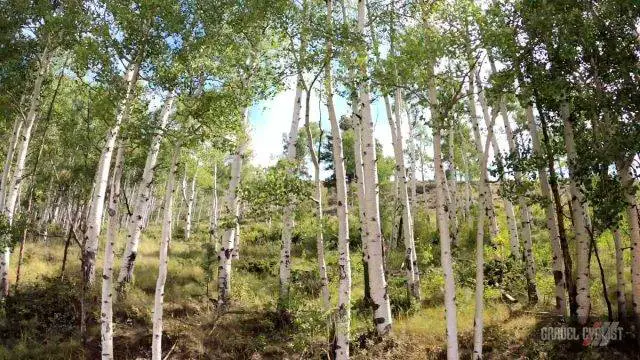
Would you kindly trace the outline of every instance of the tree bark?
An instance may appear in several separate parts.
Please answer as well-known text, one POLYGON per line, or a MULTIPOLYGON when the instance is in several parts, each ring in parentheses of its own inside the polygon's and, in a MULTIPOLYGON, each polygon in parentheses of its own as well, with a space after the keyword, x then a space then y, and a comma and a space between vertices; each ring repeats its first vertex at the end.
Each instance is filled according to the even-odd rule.
MULTIPOLYGON (((349 347, 351 312, 351 268, 349 248, 349 214, 346 175, 340 128, 335 111, 335 107, 333 99, 333 92, 331 63, 329 60, 325 66, 325 91, 327 98, 328 117, 330 121, 332 138, 332 152, 336 182, 336 191, 338 226, 339 278, 337 312, 335 320, 335 337, 332 347, 333 358, 337 360, 346 360, 350 358, 349 347)), ((328 34, 332 34, 333 25, 332 12, 333 0, 327 0, 327 21, 329 28, 328 34)), ((327 59, 332 60, 332 46, 331 35, 327 37, 326 50, 327 59)))
POLYGON ((637 328, 640 328, 640 223, 638 217, 638 209, 636 197, 636 192, 634 184, 634 178, 629 163, 624 163, 619 162, 617 166, 619 175, 624 188, 624 198, 627 204, 627 210, 631 239, 631 255, 632 295, 632 308, 637 328))
POLYGON ((132 280, 136 257, 142 231, 143 231, 145 214, 149 211, 149 201, 151 194, 151 190, 155 177, 155 172, 163 134, 162 133, 166 127, 172 112, 175 94, 171 93, 166 97, 158 126, 158 132, 153 136, 146 160, 141 182, 136 193, 136 198, 133 207, 133 213, 129 220, 127 231, 127 243, 122 257, 122 261, 118 278, 118 286, 121 291, 125 284, 132 280))
MULTIPOLYGON (((358 93, 362 134, 363 167, 365 194, 365 234, 368 244, 368 271, 371 295, 374 312, 374 322, 378 334, 382 336, 387 335, 391 328, 392 321, 389 297, 387 291, 387 283, 385 277, 381 227, 380 223, 378 190, 378 178, 376 158, 375 140, 373 134, 373 121, 371 115, 371 105, 369 88, 366 82, 361 82, 358 87, 358 93)), ((364 36, 365 14, 365 0, 358 0, 358 32, 364 36)), ((360 67, 359 71, 362 78, 366 78, 367 72, 365 65, 360 67)))
MULTIPOLYGON (((29 102, 29 109, 26 118, 24 122, 22 135, 19 139, 18 150, 15 169, 12 178, 9 189, 3 204, 0 204, 3 212, 7 219, 9 225, 12 225, 15 214, 21 187, 27 157, 33 128, 38 119, 38 112, 41 101, 41 90, 44 79, 48 70, 51 55, 48 49, 45 49, 41 55, 38 72, 33 87, 29 102)), ((9 283, 8 274, 10 263, 11 248, 5 245, 0 262, 0 301, 9 294, 9 283)))
MULTIPOLYGON (((476 150, 480 159, 483 157, 483 146, 479 128, 475 97, 474 93, 475 91, 474 76, 470 74, 469 79, 468 99, 469 111, 473 133, 476 150)), ((490 226, 492 238, 496 238, 499 232, 493 202, 492 195, 489 187, 485 187, 482 191, 486 192, 483 197, 484 199, 484 207, 489 210, 488 214, 488 218, 490 222, 490 226)), ((490 142, 490 139, 486 140, 490 142)))
POLYGON ((616 270, 616 293, 618 316, 618 320, 622 323, 626 322, 627 307, 626 306, 626 282, 624 274, 624 263, 622 239, 619 228, 617 227, 613 230, 615 250, 616 270))
MULTIPOLYGON (((317 152, 314 147, 312 134, 310 126, 309 116, 310 98, 310 89, 307 89, 306 95, 305 118, 305 125, 307 136, 307 143, 314 169, 314 177, 316 209, 317 222, 316 235, 316 244, 318 267, 321 285, 321 296, 324 311, 328 311, 330 307, 329 288, 324 251, 323 222, 322 185, 320 178, 320 166, 317 152)), ((320 144, 322 140, 322 135, 319 140, 320 144)))
POLYGON ((440 241, 440 247, 441 261, 444 278, 444 298, 446 325, 447 345, 447 359, 452 360, 458 360, 457 317, 455 299, 455 282, 453 268, 453 261, 451 251, 451 241, 449 233, 449 221, 448 208, 445 203, 444 184, 446 180, 442 163, 440 119, 438 112, 437 94, 434 80, 432 77, 429 81, 429 96, 431 112, 431 117, 433 133, 434 159, 434 165, 436 189, 436 207, 437 219, 440 241))
POLYGON ((108 210, 109 220, 107 229, 105 250, 102 279, 101 306, 101 356, 103 360, 111 360, 114 358, 113 349, 113 311, 112 307, 113 301, 112 281, 113 273, 115 243, 118 236, 118 211, 120 191, 120 182, 123 169, 123 159, 124 147, 122 142, 120 142, 116 155, 114 172, 111 179, 108 210))
MULTIPOLYGON (((476 233, 476 271, 474 329, 473 360, 482 359, 482 352, 484 321, 483 317, 484 311, 484 234, 485 220, 490 209, 486 208, 479 212, 476 233)), ((484 203, 483 195, 491 192, 485 190, 488 186, 487 166, 488 162, 490 145, 494 136, 494 124, 497 116, 497 112, 493 112, 495 113, 487 123, 488 132, 482 155, 480 167, 480 182, 479 203, 484 203)), ((489 115, 485 112, 485 116, 489 115)), ((498 143, 494 143, 494 147, 498 143)))
POLYGON ((119 105, 115 123, 107 133, 106 140, 100 158, 94 181, 94 190, 90 204, 90 210, 86 222, 87 226, 84 236, 84 242, 85 244, 83 257, 85 260, 83 266, 83 275, 87 282, 88 286, 92 286, 95 278, 95 263, 99 242, 99 236, 101 229, 104 206, 104 199, 108 182, 111 159, 121 125, 125 122, 129 114, 129 108, 135 94, 135 87, 139 70, 139 63, 133 61, 129 66, 125 80, 127 84, 125 96, 119 105))
MULTIPOLYGON (((549 232, 553 256, 552 261, 552 267, 555 285, 556 307, 557 313, 562 316, 566 316, 565 271, 560 235, 556 220, 547 172, 543 164, 538 169, 538 173, 542 197, 544 204, 543 204, 545 211, 547 228, 549 232)), ((526 109, 526 115, 533 146, 533 154, 539 156, 543 155, 541 148, 533 112, 533 108, 530 104, 526 109)))
MULTIPOLYGON (((295 225, 294 214, 295 204, 291 203, 285 207, 283 214, 283 226, 281 238, 280 266, 279 271, 279 295, 278 308, 286 308, 289 298, 291 268, 291 244, 293 229, 295 225)), ((295 163, 296 159, 296 145, 298 138, 303 85, 302 73, 298 73, 298 77, 293 110, 292 120, 287 143, 286 156, 288 161, 295 163)))
POLYGON ((21 115, 17 115, 15 119, 11 138, 7 149, 6 156, 0 181, 0 209, 4 209, 4 205, 6 192, 7 188, 14 156, 15 150, 19 140, 23 125, 24 125, 24 120, 21 115))
POLYGON ((577 294, 576 300, 578 307, 577 312, 579 325, 585 325, 588 321, 591 304, 590 297, 590 268, 589 264, 590 242, 587 231, 585 215, 585 209, 583 205, 586 201, 584 195, 576 178, 577 155, 574 138, 573 126, 569 111, 569 103, 563 103, 561 110, 561 117, 563 121, 564 131, 565 149, 567 153, 569 172, 569 179, 572 209, 572 217, 574 224, 574 229, 576 240, 576 251, 577 257, 576 272, 577 276, 576 280, 577 294))
POLYGON ((167 181, 167 187, 163 204, 163 220, 160 249, 159 254, 159 268, 155 291, 153 312, 152 313, 153 326, 152 343, 152 360, 162 360, 162 349, 161 345, 162 341, 163 323, 163 310, 164 290, 168 269, 168 250, 172 232, 172 212, 175 189, 175 180, 178 169, 178 162, 180 150, 180 146, 178 143, 175 147, 171 163, 169 177, 167 181))
POLYGON ((199 164, 196 164, 196 169, 194 174, 189 185, 189 191, 187 196, 186 189, 183 185, 183 193, 187 207, 186 212, 185 224, 184 231, 184 237, 186 241, 191 237, 193 217, 193 211, 195 203, 196 184, 196 180, 199 164))
POLYGON ((211 213, 209 230, 210 238, 211 243, 213 244, 216 251, 218 250, 217 231, 218 227, 218 209, 219 205, 218 196, 218 188, 217 190, 218 178, 218 166, 217 162, 214 162, 213 167, 213 187, 212 194, 211 213))
POLYGON ((548 126, 545 114, 542 109, 538 109, 540 115, 541 127, 543 138, 544 149, 549 175, 549 186, 553 199, 559 237, 563 258, 565 272, 564 277, 568 293, 569 307, 571 317, 577 317, 577 290, 575 280, 573 274, 573 267, 571 253, 568 244, 564 221, 563 207, 558 185, 558 177, 555 168, 555 159, 548 131, 548 126))
POLYGON ((409 182, 404 161, 403 140, 401 132, 402 121, 400 108, 401 106, 401 97, 400 90, 396 89, 394 97, 394 112, 395 118, 388 111, 388 119, 390 127, 396 165, 397 182, 399 189, 400 204, 402 211, 402 232, 405 248, 405 260, 407 283, 410 294, 416 299, 420 300, 419 272, 417 268, 417 258, 415 246, 412 211, 412 203, 409 198, 408 189, 409 182))
MULTIPOLYGON (((231 218, 230 223, 225 224, 225 232, 222 241, 222 246, 218 254, 219 267, 218 274, 218 305, 220 310, 226 310, 229 305, 231 286, 231 268, 232 254, 235 246, 239 212, 239 187, 241 179, 241 173, 247 144, 245 139, 240 139, 235 153, 231 167, 231 177, 227 193, 227 198, 225 204, 225 212, 231 218)), ((245 122, 247 121, 248 113, 248 108, 245 112, 245 122)))

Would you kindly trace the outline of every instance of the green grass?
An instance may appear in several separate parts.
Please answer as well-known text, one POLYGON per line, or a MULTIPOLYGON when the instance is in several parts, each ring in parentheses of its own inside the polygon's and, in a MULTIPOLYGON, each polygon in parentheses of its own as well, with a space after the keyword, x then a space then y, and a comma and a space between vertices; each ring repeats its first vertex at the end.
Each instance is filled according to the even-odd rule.
MULTIPOLYGON (((188 242, 176 236, 170 246, 170 259, 165 292, 165 327, 163 343, 166 351, 175 346, 172 355, 179 359, 248 359, 259 355, 262 359, 301 358, 323 358, 328 348, 327 340, 326 317, 321 308, 313 232, 307 229, 313 222, 299 223, 298 240, 293 249, 292 274, 293 280, 289 315, 275 311, 278 287, 279 226, 260 223, 243 225, 240 259, 234 261, 232 277, 232 305, 229 313, 220 316, 215 309, 217 264, 208 267, 214 271, 209 275, 203 266, 205 245, 208 240, 205 222, 194 229, 194 235, 188 242)), ((371 311, 360 306, 364 291, 362 257, 358 247, 359 233, 352 237, 352 338, 354 359, 418 359, 443 357, 446 343, 442 277, 434 213, 427 218, 421 208, 416 215, 416 237, 421 273, 422 304, 408 303, 401 265, 404 257, 402 246, 389 252, 387 262, 389 292, 395 317, 391 337, 380 342, 372 333, 371 311)), ((43 327, 40 320, 25 320, 18 315, 4 318, 0 323, 0 334, 3 338, 0 348, 0 358, 15 359, 37 358, 64 359, 85 355, 89 358, 99 355, 99 310, 93 307, 87 345, 83 345, 78 333, 79 253, 77 245, 71 244, 64 283, 58 281, 64 244, 62 237, 51 237, 48 242, 27 243, 20 287, 24 302, 13 307, 28 313, 33 302, 45 313, 60 299, 68 303, 57 311, 67 314, 69 326, 64 334, 43 327), (54 299, 47 303, 30 300, 29 295, 44 293, 54 299)), ((498 289, 487 287, 485 298, 485 350, 488 358, 510 358, 545 353, 565 353, 561 343, 540 343, 537 329, 556 320, 546 315, 553 307, 553 283, 550 266, 550 248, 546 231, 535 226, 534 239, 540 304, 527 308, 522 274, 514 274, 504 286, 521 301, 513 307, 503 303, 498 289)), ((144 232, 135 269, 135 277, 125 297, 115 302, 115 345, 117 359, 132 359, 149 356, 152 306, 158 267, 159 227, 153 224, 144 232)), ((474 297, 474 225, 465 225, 461 220, 460 243, 456 250, 457 310, 461 350, 464 356, 470 355, 473 329, 474 297)), ((337 261, 335 225, 326 226, 327 262, 332 302, 337 298, 337 261)), ((605 232, 598 241, 609 287, 609 294, 615 310, 614 291, 615 281, 612 236, 605 232)), ((486 260, 502 261, 509 252, 506 218, 499 216, 501 232, 495 242, 497 247, 485 246, 486 260)), ((597 265, 592 257, 592 317, 602 317, 606 314, 597 265)), ((124 234, 120 234, 116 252, 116 266, 122 253, 124 234)), ((101 273, 102 256, 100 252, 97 267, 101 273)), ((17 251, 12 257, 12 267, 17 263, 17 251)), ((99 290, 95 289, 92 297, 99 299, 99 290)), ((541 216, 539 209, 533 209, 536 216, 541 216)))

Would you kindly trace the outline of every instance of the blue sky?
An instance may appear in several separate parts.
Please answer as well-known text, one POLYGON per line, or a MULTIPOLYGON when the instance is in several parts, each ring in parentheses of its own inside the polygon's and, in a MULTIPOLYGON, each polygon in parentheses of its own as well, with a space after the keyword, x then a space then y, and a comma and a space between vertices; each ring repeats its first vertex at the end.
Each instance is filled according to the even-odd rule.
MULTIPOLYGON (((251 140, 253 152, 252 164, 260 166, 268 166, 274 164, 282 154, 282 135, 288 132, 291 124, 295 90, 289 89, 276 94, 274 98, 262 101, 252 107, 249 115, 251 126, 251 140)), ((372 108, 372 114, 374 121, 375 138, 383 145, 383 153, 387 156, 393 156, 393 151, 389 126, 385 113, 384 106, 381 101, 374 101, 372 108)), ((316 91, 312 91, 310 102, 310 122, 317 122, 321 119, 323 129, 329 131, 330 127, 324 98, 320 105, 316 91)), ((350 114, 350 108, 345 100, 339 96, 334 96, 337 117, 350 114)), ((301 112, 300 126, 304 126, 304 114, 305 110, 303 93, 303 108, 301 112)), ((408 132, 407 121, 403 121, 403 130, 405 137, 408 132)))

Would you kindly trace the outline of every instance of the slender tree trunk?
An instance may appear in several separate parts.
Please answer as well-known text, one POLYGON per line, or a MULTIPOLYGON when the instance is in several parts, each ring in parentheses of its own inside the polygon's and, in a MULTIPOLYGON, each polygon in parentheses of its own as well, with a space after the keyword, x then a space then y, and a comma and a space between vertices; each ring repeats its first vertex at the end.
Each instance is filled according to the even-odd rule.
POLYGON ((548 126, 544 112, 538 108, 540 114, 541 128, 543 136, 544 151, 549 173, 549 186, 553 199, 559 237, 563 258, 565 272, 564 277, 569 297, 568 298, 569 302, 570 316, 576 318, 578 306, 577 301, 577 289, 573 273, 573 267, 571 253, 568 244, 564 221, 563 207, 558 185, 558 178, 555 169, 555 159, 548 131, 548 126))
MULTIPOLYGON (((241 179, 242 164, 245 156, 245 151, 247 144, 242 138, 234 155, 231 167, 231 176, 225 204, 225 213, 232 217, 233 221, 229 224, 226 224, 225 232, 222 241, 222 246, 218 254, 219 267, 218 278, 218 305, 220 310, 226 310, 229 304, 231 287, 231 267, 232 255, 235 244, 239 212, 239 194, 238 192, 241 179)), ((248 108, 245 112, 245 122, 248 115, 248 108)))
POLYGON ((189 185, 189 189, 188 196, 186 196, 186 189, 184 193, 185 197, 185 201, 187 205, 185 224, 184 233, 184 237, 187 241, 191 236, 192 229, 192 225, 193 211, 195 203, 196 182, 197 172, 199 166, 200 165, 196 164, 196 171, 193 176, 189 185))
POLYGON ((444 276, 444 298, 446 325, 447 345, 447 359, 452 360, 458 360, 457 317, 455 299, 455 282, 453 268, 453 261, 451 251, 451 240, 449 234, 449 221, 448 208, 445 203, 444 185, 446 180, 442 163, 441 137, 440 122, 441 120, 438 111, 437 94, 434 79, 430 77, 429 82, 429 95, 433 133, 434 159, 434 165, 436 189, 436 207, 437 219, 440 241, 441 262, 444 276))
MULTIPOLYGON (((18 143, 24 122, 24 120, 21 115, 17 115, 15 119, 11 138, 7 149, 6 156, 0 181, 0 209, 4 209, 4 205, 6 192, 7 188, 14 156, 15 150, 18 143)), ((22 100, 21 103, 22 106, 22 100)))
MULTIPOLYGON (((473 354, 473 360, 482 359, 482 352, 484 321, 483 317, 484 311, 484 235, 485 220, 488 216, 488 207, 483 211, 479 211, 476 234, 476 274, 475 297, 474 331, 473 354)), ((489 193, 486 189, 488 185, 487 166, 488 162, 490 145, 494 136, 494 125, 497 113, 495 113, 487 124, 488 132, 482 155, 480 167, 480 195, 479 204, 484 202, 482 198, 485 194, 489 193)))
MULTIPOLYGON (((12 177, 11 186, 2 205, 2 210, 8 221, 8 225, 12 225, 15 214, 19 196, 31 138, 33 128, 38 119, 38 112, 41 101, 41 90, 43 81, 48 70, 50 59, 50 53, 46 48, 41 55, 38 72, 33 87, 29 102, 29 109, 23 127, 22 135, 19 139, 17 156, 15 169, 12 177)), ((0 300, 7 296, 9 292, 9 283, 8 274, 10 263, 10 256, 11 250, 9 246, 5 246, 0 261, 0 300)))
MULTIPOLYGON (((310 88, 306 92, 305 115, 305 125, 307 136, 307 143, 314 169, 314 179, 316 202, 317 220, 318 222, 316 230, 316 244, 318 267, 320 279, 322 285, 321 289, 321 293, 323 308, 326 312, 330 309, 329 288, 324 252, 323 223, 322 184, 320 178, 320 166, 318 156, 318 152, 314 149, 313 138, 310 126, 309 116, 310 100, 310 88)), ((319 143, 322 143, 322 136, 320 136, 319 143)), ((311 88, 312 84, 308 87, 311 88)))
POLYGON ((356 102, 353 102, 352 120, 354 131, 354 148, 355 170, 356 176, 354 180, 357 189, 358 209, 360 224, 360 233, 362 244, 362 256, 364 279, 364 296, 363 301, 366 305, 371 303, 371 294, 368 267, 369 256, 368 245, 368 239, 366 231, 365 189, 362 156, 362 134, 360 120, 361 115, 356 102))
POLYGON ((617 163, 619 177, 624 187, 624 198, 627 204, 627 212, 629 224, 631 240, 631 260, 632 290, 632 307, 634 318, 636 322, 636 328, 640 329, 640 223, 638 217, 638 208, 632 170, 629 163, 617 163))
MULTIPOLYGON (((291 244, 293 229, 295 225, 294 218, 294 214, 295 204, 291 203, 285 207, 283 214, 283 226, 281 238, 280 268, 279 271, 279 298, 278 307, 283 308, 287 306, 289 298, 291 267, 291 244)), ((303 81, 301 72, 298 75, 293 111, 292 120, 288 138, 286 152, 287 160, 293 163, 296 161, 296 144, 298 139, 300 116, 302 101, 303 81)), ((301 53, 303 51, 301 43, 301 53)))
MULTIPOLYGON (((373 134, 373 121, 371 115, 371 105, 369 87, 365 82, 358 85, 359 104, 362 130, 363 174, 364 174, 365 200, 364 206, 366 215, 365 232, 368 244, 368 268, 371 296, 374 312, 374 322, 378 335, 385 335, 390 331, 392 322, 389 296, 387 292, 387 283, 385 277, 381 227, 380 223, 378 190, 378 177, 376 159, 375 140, 373 134)), ((365 15, 365 0, 358 0, 358 32, 364 35, 365 15)), ((359 70, 362 77, 366 79, 366 68, 362 65, 359 70)))
MULTIPOLYGON (((470 118, 473 131, 475 145, 479 158, 482 159, 484 146, 483 146, 478 123, 478 118, 476 106, 475 95, 474 96, 475 89, 474 78, 471 74, 469 78, 468 101, 470 118)), ((490 226, 492 238, 496 238, 499 232, 493 202, 492 195, 490 191, 491 189, 487 186, 479 191, 485 191, 484 197, 484 207, 488 209, 488 218, 490 222, 490 226)), ((486 140, 490 142, 490 139, 486 140)))
MULTIPOLYGON (((408 183, 410 191, 410 205, 413 214, 415 212, 417 201, 417 185, 415 173, 416 171, 416 167, 417 147, 414 140, 415 133, 412 119, 409 115, 410 113, 407 108, 407 121, 409 129, 408 149, 410 154, 409 161, 409 165, 407 170, 408 174, 404 176, 408 176, 409 181, 408 183)), ((396 123, 397 130, 395 131, 401 136, 401 121, 397 120, 396 123)), ((393 105, 397 107, 398 98, 400 90, 396 89, 395 99, 396 105, 393 105)), ((400 112, 396 109, 395 113, 396 119, 400 119, 400 112)), ((404 142, 401 141, 401 147, 404 142)))
POLYGON ((114 249, 118 234, 118 211, 120 191, 120 181, 123 170, 123 159, 124 147, 121 141, 117 151, 115 162, 115 168, 112 176, 110 188, 108 211, 109 219, 107 230, 102 280, 101 305, 101 356, 103 360, 111 360, 114 358, 113 351, 113 308, 112 310, 113 298, 112 283, 114 259, 114 249))
POLYGON ((587 231, 585 215, 585 209, 583 205, 586 201, 582 192, 579 184, 575 177, 578 158, 575 145, 573 127, 569 112, 569 103, 563 103, 561 111, 561 116, 563 120, 565 145, 569 166, 569 179, 572 208, 572 217, 574 224, 574 229, 576 240, 576 249, 577 259, 576 270, 577 276, 576 280, 577 294, 576 300, 578 307, 577 312, 579 325, 585 325, 588 321, 591 304, 590 295, 590 268, 589 263, 590 241, 587 231))
POLYGON ((159 268, 155 291, 153 312, 152 313, 153 326, 152 343, 152 360, 162 360, 162 346, 163 318, 163 310, 164 290, 168 269, 168 250, 172 232, 172 216, 173 202, 175 191, 175 180, 178 169, 178 162, 180 150, 180 146, 178 143, 175 147, 171 163, 169 176, 163 204, 163 222, 161 236, 161 241, 159 255, 159 268))
MULTIPOLYGON (((523 195, 518 195, 518 202, 520 207, 521 223, 521 236, 524 247, 524 251, 525 273, 527 281, 527 293, 530 304, 536 304, 538 300, 536 281, 536 273, 531 231, 531 214, 529 206, 523 195)), ((482 86, 479 72, 476 72, 477 83, 479 90, 479 98, 483 111, 483 115, 487 124, 489 116, 488 104, 485 98, 484 91, 482 86)), ((505 123, 505 129, 510 150, 511 153, 517 154, 515 143, 506 112, 502 112, 505 123)), ((498 144, 494 134, 486 141, 493 141, 494 151, 499 154, 499 150, 498 144)), ((521 174, 517 171, 515 178, 517 183, 521 183, 521 174)), ((515 222, 515 216, 508 221, 515 222)), ((497 109, 494 108, 494 111, 497 115, 497 109)), ((507 204, 505 207, 509 207, 507 204)))
POLYGON ((419 272, 417 268, 417 258, 415 246, 412 211, 412 204, 409 199, 408 188, 409 182, 404 162, 403 140, 401 132, 401 97, 400 90, 396 89, 394 99, 394 111, 395 119, 389 112, 388 119, 391 130, 392 140, 396 164, 397 181, 399 188, 400 205, 402 210, 402 231, 405 247, 405 259, 407 282, 410 294, 416 299, 420 300, 419 272))
MULTIPOLYGON (((337 312, 335 320, 335 337, 332 347, 333 358, 337 360, 345 360, 350 358, 349 347, 351 313, 350 309, 351 295, 351 268, 349 248, 349 211, 347 199, 347 188, 341 132, 335 111, 335 107, 333 99, 333 92, 331 63, 329 60, 325 66, 325 91, 327 98, 328 114, 331 126, 332 142, 332 152, 336 182, 336 191, 338 226, 339 278, 337 312)), ((332 34, 333 25, 332 12, 333 0, 327 0, 327 21, 329 29, 328 33, 332 34)), ((327 59, 332 59, 332 48, 331 35, 328 35, 326 45, 327 59)))
POLYGON ((626 323, 626 316, 627 312, 626 301, 626 282, 624 274, 624 263, 622 239, 619 228, 617 227, 613 230, 615 250, 616 270, 616 292, 618 316, 618 320, 622 323, 626 323))
POLYGON ((108 131, 94 179, 94 191, 90 205, 90 211, 86 220, 87 226, 84 236, 85 247, 83 257, 85 260, 83 266, 83 275, 87 282, 88 286, 92 286, 95 276, 95 263, 99 242, 98 238, 101 230, 104 206, 104 199, 108 182, 111 159, 121 125, 126 121, 129 112, 129 108, 135 93, 135 87, 139 69, 139 64, 133 61, 129 66, 126 77, 127 86, 125 96, 122 100, 119 106, 115 122, 111 129, 108 131))
POLYGON ((118 286, 120 292, 126 283, 130 282, 132 278, 137 252, 142 231, 143 231, 145 214, 149 211, 149 201, 151 194, 151 189, 154 181, 156 166, 164 130, 171 116, 175 98, 175 94, 171 93, 165 100, 158 127, 158 132, 153 136, 146 160, 141 182, 136 193, 132 211, 133 213, 129 220, 127 231, 127 243, 122 257, 122 261, 118 278, 118 286))
MULTIPOLYGON (((552 197, 550 192, 550 188, 547 171, 542 164, 538 169, 543 204, 545 211, 547 228, 549 232, 553 256, 552 261, 552 267, 555 285, 556 307, 557 313, 562 316, 566 316, 565 274, 562 249, 559 232, 555 216, 552 197)), ((537 128, 534 117, 532 105, 526 107, 526 115, 529 127, 529 130, 533 145, 534 155, 542 155, 537 128)), ((503 116, 507 109, 503 109, 503 116)))
POLYGON ((211 212, 209 232, 210 236, 210 240, 214 247, 217 252, 218 249, 217 233, 218 225, 218 209, 219 205, 217 183, 218 185, 218 166, 217 162, 214 162, 213 167, 213 186, 212 195, 211 212))

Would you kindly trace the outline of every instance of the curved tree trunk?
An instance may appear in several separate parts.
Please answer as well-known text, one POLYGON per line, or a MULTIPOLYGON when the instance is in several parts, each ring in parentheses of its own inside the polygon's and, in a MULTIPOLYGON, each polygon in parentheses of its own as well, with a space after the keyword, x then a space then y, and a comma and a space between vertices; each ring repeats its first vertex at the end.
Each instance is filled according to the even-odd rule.
POLYGON ((104 206, 104 201, 109 175, 110 166, 112 155, 121 125, 125 122, 129 112, 129 108, 135 92, 135 87, 139 69, 139 64, 133 61, 129 66, 125 80, 127 84, 125 96, 119 105, 115 123, 107 133, 106 140, 99 161, 94 180, 94 191, 91 200, 89 213, 86 222, 86 230, 84 236, 85 247, 83 252, 83 275, 89 286, 92 286, 95 276, 95 263, 99 242, 98 238, 101 230, 104 206))
POLYGON ((146 160, 141 182, 136 193, 135 201, 133 207, 133 213, 129 220, 127 232, 127 243, 123 254, 118 281, 118 287, 121 288, 132 279, 135 261, 142 231, 143 231, 145 214, 149 211, 149 201, 151 194, 152 187, 155 177, 156 166, 164 130, 167 125, 172 112, 175 94, 171 93, 165 100, 158 127, 158 132, 153 136, 146 160))
POLYGON ((161 241, 159 255, 159 267, 154 298, 154 305, 152 315, 153 326, 152 341, 152 360, 162 360, 162 352, 163 312, 164 288, 168 270, 168 250, 172 232, 172 218, 173 202, 175 191, 175 180, 178 169, 178 162, 180 151, 180 144, 175 146, 170 167, 170 171, 165 192, 165 196, 163 204, 163 222, 161 236, 161 241))
MULTIPOLYGON (((41 56, 37 75, 33 87, 29 102, 29 109, 23 127, 23 131, 18 144, 18 150, 15 168, 7 195, 2 204, 2 211, 7 218, 9 225, 12 225, 20 192, 33 128, 38 119, 38 112, 41 101, 41 90, 43 81, 48 70, 51 55, 46 48, 41 56)), ((9 294, 9 283, 8 274, 10 262, 10 255, 11 249, 6 245, 3 250, 2 258, 0 261, 0 300, 9 294)))
MULTIPOLYGON (((469 79, 468 99, 469 111, 473 133, 476 150, 480 159, 482 159, 484 146, 483 146, 479 128, 475 97, 474 93, 475 91, 474 76, 470 74, 469 79)), ((483 203, 485 208, 488 209, 488 218, 490 222, 490 226, 492 238, 496 238, 498 234, 499 230, 497 223, 490 186, 479 190, 481 191, 485 191, 483 203)), ((487 141, 491 141, 491 139, 487 139, 487 141)))
POLYGON ((117 151, 115 162, 115 166, 111 181, 108 208, 109 221, 107 229, 102 278, 101 305, 101 356, 103 360, 111 360, 114 358, 113 349, 113 305, 112 277, 113 277, 114 253, 114 249, 118 234, 118 213, 120 190, 120 182, 123 169, 123 159, 124 147, 121 141, 117 151))
POLYGON ((21 115, 17 115, 14 124, 12 134, 7 150, 2 174, 0 178, 0 210, 4 209, 4 205, 6 193, 7 188, 14 156, 15 150, 19 140, 23 125, 24 125, 24 120, 21 115))
MULTIPOLYGON (((559 231, 556 220, 552 197, 550 191, 550 186, 548 178, 548 174, 543 164, 538 168, 538 172, 542 197, 543 198, 546 218, 547 228, 549 232, 553 256, 552 263, 552 267, 555 285, 556 305, 556 310, 560 316, 566 316, 566 298, 565 269, 559 231)), ((532 106, 528 105, 526 109, 526 115, 529 127, 529 132, 532 140, 534 155, 542 155, 537 128, 534 117, 532 106)))

